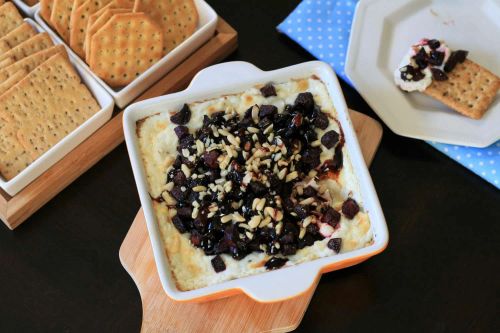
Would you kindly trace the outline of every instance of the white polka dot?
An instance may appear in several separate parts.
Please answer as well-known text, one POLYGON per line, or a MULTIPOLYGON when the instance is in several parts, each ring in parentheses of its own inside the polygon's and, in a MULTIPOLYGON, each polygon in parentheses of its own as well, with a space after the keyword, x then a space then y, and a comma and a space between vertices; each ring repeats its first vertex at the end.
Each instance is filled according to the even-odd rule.
POLYGON ((338 39, 341 40, 344 38, 342 36, 338 36, 338 39))
POLYGON ((288 29, 287 32, 291 33, 292 31, 292 29, 288 29))
POLYGON ((321 18, 318 18, 317 21, 317 23, 321 23, 322 22, 321 18))
POLYGON ((288 20, 287 22, 288 24, 292 24, 292 20, 288 20))
POLYGON ((461 160, 461 156, 459 155, 457 156, 456 157, 457 160, 461 160))
POLYGON ((454 150, 458 150, 458 146, 454 146, 453 148, 454 150))
POLYGON ((483 166, 484 164, 481 160, 479 163, 480 166, 483 166))
POLYGON ((312 40, 312 36, 308 36, 307 38, 308 40, 312 40))
POLYGON ((299 40, 297 41, 302 41, 302 37, 299 36, 297 39, 299 40))
POLYGON ((482 177, 483 176, 486 176, 486 173, 485 172, 481 172, 482 177))
POLYGON ((444 150, 446 152, 450 151, 449 150, 449 149, 445 147, 444 150))
POLYGON ((469 168, 474 168, 474 164, 471 163, 469 164, 468 165, 469 168))
POLYGON ((306 21, 308 22, 312 22, 312 19, 311 18, 307 18, 306 21))
POLYGON ((328 37, 329 40, 332 40, 333 37, 330 35, 328 37))
POLYGON ((318 26, 317 31, 321 32, 323 30, 321 29, 323 28, 319 27, 318 26))
POLYGON ((300 28, 299 26, 296 30, 298 31, 296 32, 301 32, 302 30, 301 26, 300 28))
POLYGON ((307 27, 307 31, 312 31, 312 28, 311 27, 307 27))
POLYGON ((342 20, 341 22, 341 19, 338 19, 337 22, 339 24, 341 24, 342 20))
POLYGON ((491 171, 492 174, 496 174, 496 170, 494 169, 492 170, 491 171))
POLYGON ((309 14, 312 12, 311 8, 310 10, 309 8, 306 12, 309 14))
POLYGON ((324 45, 320 44, 319 43, 318 48, 322 49, 324 47, 322 46, 324 45))
POLYGON ((295 21, 297 21, 297 23, 301 23, 302 21, 303 20, 299 18, 295 21))
POLYGON ((338 46, 339 48, 343 48, 344 47, 343 44, 339 44, 338 46))
POLYGON ((471 154, 467 153, 469 154, 466 154, 466 157, 469 158, 471 157, 471 154))
POLYGON ((337 32, 342 32, 342 28, 339 27, 337 30, 339 31, 337 32))
POLYGON ((482 156, 482 153, 481 152, 477 152, 477 156, 482 156))
POLYGON ((317 36, 318 41, 319 40, 322 40, 322 36, 317 36))
POLYGON ((340 65, 343 66, 344 66, 344 62, 340 62, 340 65))
POLYGON ((323 59, 322 58, 325 56, 323 54, 319 54, 319 58, 323 59))
POLYGON ((490 160, 489 162, 490 164, 494 164, 495 163, 494 160, 490 160))

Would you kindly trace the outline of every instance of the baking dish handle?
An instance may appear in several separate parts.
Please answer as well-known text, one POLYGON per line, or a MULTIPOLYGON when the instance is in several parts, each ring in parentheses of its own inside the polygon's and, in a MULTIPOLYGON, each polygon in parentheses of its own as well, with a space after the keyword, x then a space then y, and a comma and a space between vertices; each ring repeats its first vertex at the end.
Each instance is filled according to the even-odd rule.
POLYGON ((319 276, 319 269, 314 263, 298 265, 260 275, 258 279, 250 279, 245 282, 243 290, 250 297, 259 302, 271 302, 282 301, 299 295, 304 293, 317 285, 315 281, 319 276), (294 279, 290 279, 291 275, 294 279))
POLYGON ((196 74, 189 85, 188 90, 195 89, 200 91, 223 85, 224 86, 236 84, 240 83, 245 80, 250 79, 262 73, 262 70, 250 63, 241 61, 232 61, 234 62, 229 62, 213 65, 202 70, 196 74))

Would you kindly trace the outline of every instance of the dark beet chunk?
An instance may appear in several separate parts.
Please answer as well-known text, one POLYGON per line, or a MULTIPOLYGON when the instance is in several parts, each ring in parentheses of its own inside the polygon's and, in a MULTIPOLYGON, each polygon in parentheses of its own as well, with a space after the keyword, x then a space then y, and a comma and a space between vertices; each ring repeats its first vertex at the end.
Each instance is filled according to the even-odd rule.
POLYGON ((468 51, 462 50, 452 51, 444 67, 444 71, 447 72, 451 72, 455 67, 458 63, 462 63, 466 58, 468 54, 468 51))
POLYGON ((299 239, 298 243, 298 247, 301 249, 305 247, 306 246, 312 246, 314 243, 314 238, 311 234, 307 233, 306 234, 302 239, 299 239))
POLYGON ((326 114, 326 113, 319 111, 314 121, 314 125, 318 128, 325 130, 328 126, 329 122, 328 117, 326 114))
POLYGON ((261 105, 259 109, 259 117, 262 118, 269 117, 277 113, 278 111, 277 107, 273 105, 261 105))
POLYGON ((186 196, 186 192, 181 190, 181 186, 174 186, 170 192, 171 195, 178 201, 182 201, 184 200, 186 196))
POLYGON ((265 185, 259 182, 253 181, 252 180, 249 184, 249 187, 252 192, 257 195, 262 195, 266 193, 267 191, 267 189, 265 185))
POLYGON ((187 127, 183 126, 178 126, 174 128, 174 131, 178 138, 181 139, 185 136, 189 134, 189 131, 187 127))
POLYGON ((185 226, 180 217, 176 215, 172 218, 172 222, 176 228, 180 233, 184 233, 188 231, 187 230, 185 226))
POLYGON ((294 236, 293 232, 288 232, 280 238, 280 242, 283 244, 289 244, 294 243, 295 239, 295 234, 294 236))
POLYGON ((343 164, 343 154, 341 145, 338 145, 335 147, 335 151, 332 166, 332 171, 338 171, 342 168, 343 164))
POLYGON ((191 112, 188 105, 184 104, 181 110, 175 114, 170 117, 170 119, 174 124, 183 125, 188 123, 190 119, 191 115, 191 112))
POLYGON ((308 209, 305 207, 299 204, 295 206, 294 207, 294 211, 300 219, 305 219, 308 215, 308 209))
POLYGON ((307 113, 308 113, 312 112, 314 105, 314 100, 313 96, 310 92, 306 92, 304 93, 299 93, 294 103, 294 106, 297 106, 301 108, 307 113))
POLYGON ((340 220, 341 216, 336 210, 331 207, 328 207, 324 212, 322 218, 321 216, 321 221, 330 225, 333 227, 336 227, 340 220))
POLYGON ((303 195, 307 197, 312 197, 316 196, 317 192, 313 187, 309 186, 307 186, 307 187, 303 189, 303 195))
POLYGON ((211 261, 211 263, 216 273, 218 273, 224 271, 226 268, 226 266, 222 258, 218 255, 216 255, 211 261))
POLYGON ((439 48, 440 46, 441 45, 439 40, 435 39, 430 39, 432 40, 428 40, 427 44, 428 44, 430 48, 434 50, 435 49, 439 48))
POLYGON ((310 234, 315 235, 319 233, 319 227, 315 224, 311 224, 313 223, 309 224, 306 228, 306 232, 310 234))
POLYGON ((175 216, 178 216, 182 218, 191 218, 192 210, 192 208, 190 207, 180 207, 182 208, 177 208, 177 215, 175 216))
POLYGON ((428 60, 429 64, 433 65, 434 66, 441 66, 443 62, 445 54, 443 53, 445 52, 441 52, 433 50, 433 51, 430 52, 430 56, 428 60))
POLYGON ((215 150, 210 150, 212 151, 208 151, 203 154, 203 160, 206 166, 207 166, 212 169, 214 169, 218 168, 219 165, 217 160, 219 156, 219 152, 215 150))
POLYGON ((271 270, 277 269, 280 268, 285 265, 285 263, 289 260, 285 258, 271 257, 265 264, 266 269, 271 270))
POLYGON ((260 90, 263 96, 267 98, 268 97, 273 96, 277 96, 275 88, 270 82, 260 89, 260 90))
POLYGON ((335 253, 339 253, 341 248, 342 240, 341 238, 333 238, 329 240, 327 244, 327 247, 334 251, 335 253))
POLYGON ((286 256, 290 255, 294 255, 297 251, 297 246, 294 244, 283 244, 282 247, 282 254, 286 256))
POLYGON ((439 81, 443 81, 448 80, 448 77, 445 72, 442 71, 436 68, 431 68, 432 75, 434 80, 439 81))
POLYGON ((196 247, 199 247, 201 243, 202 239, 202 235, 198 232, 196 230, 192 230, 191 233, 190 240, 192 244, 196 247))
POLYGON ((335 146, 339 140, 339 135, 336 131, 332 130, 327 132, 322 136, 321 141, 321 143, 327 148, 329 149, 335 146))
POLYGON ((185 175, 181 170, 177 170, 173 178, 173 181, 175 185, 186 185, 187 181, 187 179, 185 175))
POLYGON ((420 49, 414 57, 415 61, 417 64, 419 69, 423 69, 427 67, 428 63, 428 58, 427 53, 426 53, 424 48, 422 46, 420 49))
POLYGON ((359 207, 357 203, 354 199, 350 198, 349 198, 343 203, 342 207, 342 211, 345 216, 350 219, 352 219, 359 211, 359 207))

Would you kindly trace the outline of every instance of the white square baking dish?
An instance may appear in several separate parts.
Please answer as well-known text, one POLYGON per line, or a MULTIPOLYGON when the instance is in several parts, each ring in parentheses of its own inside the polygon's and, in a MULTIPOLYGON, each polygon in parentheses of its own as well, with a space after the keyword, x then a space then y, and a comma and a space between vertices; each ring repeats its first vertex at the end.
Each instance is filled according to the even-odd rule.
POLYGON ((15 4, 23 13, 31 18, 33 18, 35 14, 39 7, 39 2, 32 6, 30 6, 27 4, 22 0, 12 0, 15 4))
POLYGON ((123 117, 125 138, 141 202, 145 216, 160 280, 168 296, 179 301, 202 301, 229 296, 242 292, 259 302, 274 302, 296 296, 311 288, 322 273, 338 269, 356 264, 384 250, 388 241, 388 233, 386 223, 374 188, 359 146, 338 81, 330 66, 322 62, 315 61, 271 71, 263 71, 247 62, 232 62, 211 66, 201 71, 196 75, 187 89, 183 91, 133 104, 126 109, 123 117), (243 91, 258 84, 264 84, 268 82, 280 82, 312 76, 318 76, 326 85, 345 135, 345 144, 350 156, 351 163, 358 180, 364 207, 370 218, 374 240, 372 244, 364 248, 303 263, 297 265, 229 281, 190 291, 179 291, 170 271, 161 236, 154 212, 141 157, 136 132, 136 121, 165 110, 177 110, 185 103, 205 100, 243 91))
MULTIPOLYGON (((70 57, 71 62, 83 81, 91 92, 99 104, 102 109, 41 156, 20 173, 12 179, 7 181, 0 176, 0 187, 12 197, 16 194, 48 169, 67 154, 91 135, 111 118, 114 105, 113 98, 98 84, 94 78, 75 64, 74 60, 70 57)), ((45 32, 42 28, 31 19, 25 19, 25 21, 32 25, 39 32, 45 32)), ((60 44, 57 40, 53 39, 55 44, 60 44)))
POLYGON ((41 17, 39 9, 36 11, 35 16, 36 21, 59 42, 67 46, 68 51, 79 67, 85 70, 96 80, 100 83, 113 98, 118 107, 123 108, 153 84, 168 73, 172 69, 214 35, 218 17, 215 11, 203 0, 194 0, 199 16, 199 21, 197 29, 191 36, 170 52, 126 86, 119 88, 112 88, 95 74, 91 70, 87 63, 78 56, 41 17))

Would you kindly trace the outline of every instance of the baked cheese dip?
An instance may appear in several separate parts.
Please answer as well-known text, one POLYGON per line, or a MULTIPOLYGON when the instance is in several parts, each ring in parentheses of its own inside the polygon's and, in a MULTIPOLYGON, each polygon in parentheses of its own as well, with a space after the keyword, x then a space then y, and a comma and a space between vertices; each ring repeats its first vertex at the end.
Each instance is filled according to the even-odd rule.
POLYGON ((304 79, 253 87, 241 93, 184 105, 180 110, 158 110, 159 113, 138 121, 137 132, 141 154, 155 211, 171 270, 179 290, 188 291, 226 281, 349 251, 371 245, 373 238, 368 214, 364 211, 357 180, 344 145, 343 132, 325 85, 316 76, 304 79))

